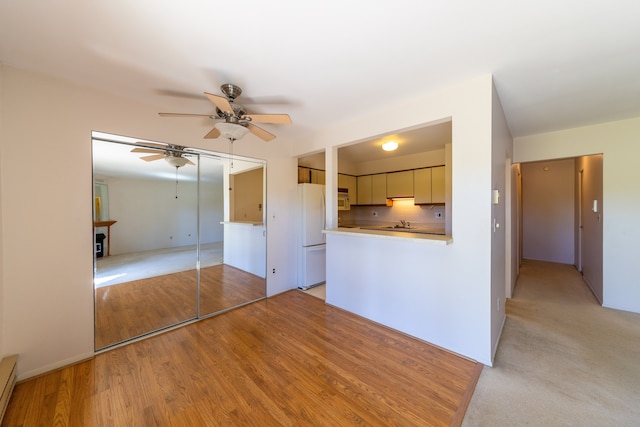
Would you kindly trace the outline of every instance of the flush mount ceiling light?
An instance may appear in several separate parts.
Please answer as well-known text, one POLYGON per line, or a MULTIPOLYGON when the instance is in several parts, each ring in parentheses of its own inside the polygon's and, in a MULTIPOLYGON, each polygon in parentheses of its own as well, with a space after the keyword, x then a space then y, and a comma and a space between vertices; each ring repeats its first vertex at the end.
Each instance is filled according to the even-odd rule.
POLYGON ((184 166, 189 162, 189 160, 183 157, 173 156, 167 156, 166 158, 165 156, 165 161, 172 166, 173 166, 177 168, 184 166))
POLYGON ((228 139, 233 141, 238 140, 244 137, 250 131, 246 127, 235 123, 221 122, 223 123, 218 123, 214 126, 220 131, 221 136, 228 139))
POLYGON ((393 151, 397 149, 398 147, 398 143, 395 141, 388 141, 382 144, 382 149, 386 151, 393 151))

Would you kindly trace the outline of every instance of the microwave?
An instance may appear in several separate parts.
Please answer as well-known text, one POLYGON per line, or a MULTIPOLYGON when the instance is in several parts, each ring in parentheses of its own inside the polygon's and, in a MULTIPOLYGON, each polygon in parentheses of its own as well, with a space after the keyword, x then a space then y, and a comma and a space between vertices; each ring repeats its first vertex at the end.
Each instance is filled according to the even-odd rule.
POLYGON ((350 206, 349 195, 348 191, 345 189, 339 189, 338 191, 337 206, 339 211, 342 210, 350 210, 350 206))

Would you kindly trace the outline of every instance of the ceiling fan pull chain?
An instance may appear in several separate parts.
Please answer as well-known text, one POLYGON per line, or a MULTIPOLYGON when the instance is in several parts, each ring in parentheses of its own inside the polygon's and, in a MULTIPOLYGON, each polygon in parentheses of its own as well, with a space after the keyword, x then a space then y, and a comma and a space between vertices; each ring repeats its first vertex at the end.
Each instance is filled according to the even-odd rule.
POLYGON ((229 146, 230 164, 230 169, 233 169, 233 144, 234 140, 233 138, 229 138, 229 146))
POLYGON ((176 165, 176 178, 175 195, 175 199, 178 199, 178 168, 176 165))

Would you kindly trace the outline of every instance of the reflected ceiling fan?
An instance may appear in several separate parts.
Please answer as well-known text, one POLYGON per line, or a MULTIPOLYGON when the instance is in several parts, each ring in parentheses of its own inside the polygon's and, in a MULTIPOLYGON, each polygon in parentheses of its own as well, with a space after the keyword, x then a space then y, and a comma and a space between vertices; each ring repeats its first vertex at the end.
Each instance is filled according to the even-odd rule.
POLYGON ((149 162, 164 159, 169 164, 177 168, 187 165, 196 165, 185 156, 185 147, 172 144, 160 144, 144 142, 145 143, 138 143, 144 145, 144 147, 137 147, 131 150, 131 152, 152 154, 152 155, 140 157, 140 159, 149 162), (158 147, 156 148, 150 148, 152 147, 158 147))
POLYGON ((234 103, 235 99, 242 93, 241 87, 228 83, 222 85, 220 89, 224 94, 224 96, 212 94, 205 92, 206 97, 216 106, 216 112, 212 114, 167 113, 159 113, 160 116, 167 117, 207 117, 219 121, 211 131, 203 137, 207 139, 213 139, 221 136, 228 139, 232 142, 240 139, 250 132, 265 141, 269 141, 277 137, 253 123, 286 124, 291 124, 292 122, 288 114, 248 114, 242 105, 234 103))

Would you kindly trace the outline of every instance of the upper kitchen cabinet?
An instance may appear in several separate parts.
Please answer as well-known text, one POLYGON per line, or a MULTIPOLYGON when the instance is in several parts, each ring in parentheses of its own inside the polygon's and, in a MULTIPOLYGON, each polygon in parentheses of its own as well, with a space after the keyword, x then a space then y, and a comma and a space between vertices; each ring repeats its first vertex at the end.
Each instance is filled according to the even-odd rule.
POLYGON ((325 170, 311 169, 311 178, 310 182, 314 184, 318 184, 325 185, 325 170))
POLYGON ((311 181, 311 176, 310 169, 306 167, 298 167, 298 183, 310 183, 311 181))
POLYGON ((431 184, 432 186, 432 203, 445 203, 445 166, 440 166, 431 168, 432 170, 431 184))
POLYGON ((404 171, 388 173, 386 175, 386 198, 407 198, 414 197, 414 173, 413 169, 408 171, 404 171))
POLYGON ((357 200, 357 177, 352 175, 338 174, 338 188, 348 189, 349 199, 355 203, 357 200))
POLYGON ((439 166, 437 167, 418 169, 414 171, 414 204, 441 204, 445 203, 445 166, 439 166))
POLYGON ((302 183, 325 184, 325 172, 326 168, 325 163, 325 152, 319 152, 312 154, 303 156, 298 158, 298 183, 302 183))
POLYGON ((424 168, 422 169, 418 169, 414 171, 414 204, 432 204, 432 168, 424 168))
POLYGON ((386 205, 387 183, 386 174, 375 174, 373 175, 365 175, 357 177, 357 205, 386 205))
POLYGON ((325 171, 306 167, 302 167, 298 166, 298 183, 307 183, 320 184, 325 185, 325 171))

